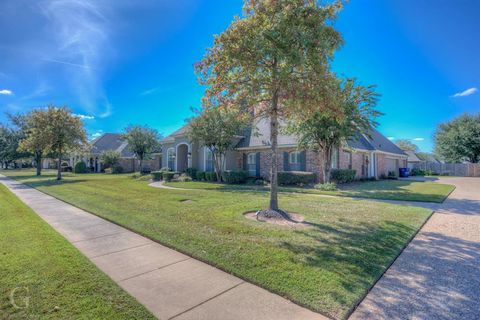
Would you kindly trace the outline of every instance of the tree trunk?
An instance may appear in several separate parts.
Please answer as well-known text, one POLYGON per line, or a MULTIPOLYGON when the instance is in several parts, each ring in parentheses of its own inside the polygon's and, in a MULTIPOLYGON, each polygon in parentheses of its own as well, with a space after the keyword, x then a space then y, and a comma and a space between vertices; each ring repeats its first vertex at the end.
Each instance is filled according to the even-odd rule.
POLYGON ((278 129, 278 91, 275 91, 273 95, 272 102, 272 110, 270 114, 270 132, 271 154, 271 161, 270 184, 270 195, 269 210, 274 211, 279 211, 278 200, 278 177, 277 173, 278 169, 277 162, 278 129))
POLYGON ((222 156, 220 155, 216 155, 216 153, 212 152, 212 156, 213 156, 215 170, 218 182, 222 182, 222 169, 221 160, 222 156))
POLYGON ((58 158, 58 162, 57 179, 58 181, 62 179, 61 170, 61 166, 62 154, 63 153, 59 152, 58 158))
POLYGON ((323 183, 328 183, 330 182, 331 164, 331 147, 326 147, 322 152, 321 159, 322 157, 322 163, 323 179, 323 183))
POLYGON ((41 166, 42 155, 40 153, 36 152, 35 154, 36 168, 36 175, 39 176, 41 175, 42 165, 41 166))
POLYGON ((140 157, 139 160, 139 166, 140 174, 144 173, 143 172, 143 157, 140 157))

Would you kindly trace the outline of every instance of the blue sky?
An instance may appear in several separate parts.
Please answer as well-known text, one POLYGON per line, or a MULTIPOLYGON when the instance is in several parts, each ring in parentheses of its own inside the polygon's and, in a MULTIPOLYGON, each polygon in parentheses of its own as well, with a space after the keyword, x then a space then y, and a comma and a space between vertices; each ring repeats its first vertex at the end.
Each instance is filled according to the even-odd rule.
MULTIPOLYGON (((143 0, 40 0, 3 0, 0 14, 0 121, 5 121, 4 112, 22 112, 51 103, 70 106, 76 114, 83 115, 89 134, 93 136, 105 132, 118 132, 129 124, 147 124, 166 135, 182 125, 191 114, 189 108, 198 106, 203 92, 193 72, 193 64, 202 58, 206 48, 212 44, 213 36, 226 28, 234 15, 241 13, 242 0, 221 1, 193 0, 171 1, 143 0)), ((431 0, 351 0, 345 7, 336 23, 337 28, 343 35, 345 43, 335 56, 334 69, 345 76, 358 78, 362 84, 376 84, 381 97, 378 109, 386 114, 380 118, 380 130, 388 137, 399 139, 411 139, 425 151, 432 149, 432 135, 437 124, 465 112, 478 112, 480 108, 480 38, 480 1, 472 0, 445 1, 431 0)))

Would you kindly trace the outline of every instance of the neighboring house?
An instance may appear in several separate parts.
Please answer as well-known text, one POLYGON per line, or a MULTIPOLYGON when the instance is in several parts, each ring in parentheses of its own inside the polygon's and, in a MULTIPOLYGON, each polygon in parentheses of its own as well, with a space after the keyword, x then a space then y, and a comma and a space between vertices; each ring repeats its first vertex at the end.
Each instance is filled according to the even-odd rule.
MULTIPOLYGON (((106 151, 117 151, 121 156, 119 165, 122 166, 124 172, 133 172, 139 169, 139 164, 137 159, 136 159, 134 154, 128 147, 128 143, 123 138, 121 134, 115 133, 106 133, 93 141, 91 144, 90 152, 83 155, 72 156, 70 162, 72 166, 79 161, 84 161, 91 172, 102 172, 103 170, 101 159, 102 153, 106 151)), ((161 166, 161 150, 153 154, 153 160, 144 160, 144 170, 159 170, 161 166)))
POLYGON ((407 151, 404 151, 408 156, 407 160, 408 164, 408 168, 412 169, 422 162, 423 162, 423 160, 419 158, 415 152, 410 150, 405 150, 407 151))
MULTIPOLYGON (((357 178, 379 177, 393 171, 398 175, 399 168, 407 166, 407 155, 393 143, 376 130, 372 130, 369 135, 358 134, 356 138, 348 142, 334 153, 332 161, 332 169, 355 169, 357 178)), ((269 141, 269 123, 264 118, 256 122, 256 129, 246 130, 242 135, 235 138, 233 142, 235 149, 227 153, 225 163, 225 170, 247 170, 250 176, 260 177, 268 180, 271 160, 269 141)), ((214 171, 212 155, 208 149, 190 141, 186 135, 188 124, 173 133, 161 141, 164 154, 162 167, 168 167, 174 171, 183 171, 190 167, 203 171, 214 171)), ((278 134, 278 157, 277 161, 279 171, 306 171, 316 173, 319 181, 322 177, 322 171, 320 157, 317 153, 297 149, 297 138, 293 135, 278 134)))

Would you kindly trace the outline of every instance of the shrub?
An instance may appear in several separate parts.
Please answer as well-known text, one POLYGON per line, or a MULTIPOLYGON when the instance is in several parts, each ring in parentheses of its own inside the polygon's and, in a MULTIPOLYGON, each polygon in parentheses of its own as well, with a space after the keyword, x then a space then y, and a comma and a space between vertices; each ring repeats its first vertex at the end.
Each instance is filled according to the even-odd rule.
POLYGON ((175 174, 176 173, 168 171, 164 171, 163 170, 162 175, 163 180, 168 182, 172 180, 175 174))
POLYGON ((349 169, 335 169, 331 171, 330 178, 337 183, 347 183, 352 182, 355 180, 356 172, 355 170, 349 169))
POLYGON ((161 171, 153 171, 151 172, 152 178, 155 181, 159 181, 163 178, 162 177, 163 172, 161 171))
POLYGON ((388 179, 397 179, 397 177, 394 171, 389 171, 388 174, 388 179))
POLYGON ((76 163, 74 169, 74 173, 81 174, 87 173, 87 167, 85 163, 86 162, 81 161, 76 163))
POLYGON ((379 178, 383 180, 388 179, 387 175, 384 173, 380 174, 380 177, 379 178))
POLYGON ((314 187, 319 190, 324 191, 335 191, 337 188, 336 184, 331 182, 331 183, 316 184, 314 187))
POLYGON ((104 173, 107 174, 112 174, 112 168, 106 168, 105 170, 104 168, 104 173))
POLYGON ((194 179, 196 179, 197 169, 193 168, 192 169, 191 167, 186 169, 186 175, 191 178, 194 179))
POLYGON ((222 177, 223 181, 229 184, 235 184, 244 183, 246 182, 248 177, 248 173, 245 171, 225 171, 223 172, 222 173, 222 177))
POLYGON ((414 168, 410 170, 410 175, 413 176, 425 176, 426 174, 427 173, 423 170, 416 168, 414 168))
POLYGON ((104 167, 108 168, 112 168, 119 163, 121 156, 119 152, 117 151, 112 150, 103 151, 100 157, 102 163, 104 167))
POLYGON ((191 182, 192 180, 192 178, 186 174, 182 174, 178 179, 179 182, 191 182))
POLYGON ((315 181, 315 174, 311 172, 295 171, 282 171, 278 172, 278 183, 281 185, 300 185, 313 184, 315 181))
POLYGON ((197 171, 196 174, 196 180, 199 181, 204 181, 206 179, 205 174, 205 172, 201 171, 197 171))
POLYGON ((217 177, 215 172, 205 172, 205 177, 206 181, 213 182, 213 181, 217 181, 217 177))
POLYGON ((168 172, 169 171, 173 171, 168 167, 163 167, 159 170, 163 172, 164 171, 168 172))
POLYGON ((122 166, 118 165, 114 165, 112 168, 112 173, 115 174, 119 174, 123 173, 124 170, 122 166))

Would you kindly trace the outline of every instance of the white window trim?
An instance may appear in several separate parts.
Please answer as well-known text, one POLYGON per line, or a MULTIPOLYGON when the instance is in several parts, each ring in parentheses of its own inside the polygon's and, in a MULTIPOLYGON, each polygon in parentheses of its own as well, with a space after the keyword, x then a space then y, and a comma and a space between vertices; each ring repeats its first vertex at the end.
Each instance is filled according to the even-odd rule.
POLYGON ((171 147, 167 149, 167 167, 173 170, 174 171, 176 171, 176 162, 174 157, 173 167, 174 167, 173 169, 169 167, 170 158, 169 154, 171 150, 172 151, 174 155, 175 153, 175 148, 173 147, 171 147))

